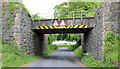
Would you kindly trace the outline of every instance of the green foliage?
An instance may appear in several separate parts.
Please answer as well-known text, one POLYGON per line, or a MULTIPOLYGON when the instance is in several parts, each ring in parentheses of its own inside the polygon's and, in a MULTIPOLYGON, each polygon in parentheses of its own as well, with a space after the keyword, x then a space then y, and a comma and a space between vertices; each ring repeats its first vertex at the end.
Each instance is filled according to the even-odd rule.
POLYGON ((57 40, 62 40, 71 41, 76 40, 74 41, 79 41, 81 38, 81 34, 58 34, 57 36, 57 40))
POLYGON ((15 8, 15 5, 22 5, 18 2, 8 2, 8 4, 9 8, 8 8, 10 13, 13 13, 13 11, 18 10, 18 7, 15 8))
POLYGON ((22 2, 8 2, 9 10, 9 12, 14 13, 12 12, 18 10, 18 7, 15 8, 15 5, 20 5, 25 12, 29 15, 30 15, 29 11, 27 10, 22 2))
POLYGON ((46 49, 43 53, 44 56, 49 54, 57 50, 58 49, 57 45, 50 45, 49 43, 47 50, 46 49))
POLYGON ((55 45, 59 48, 68 48, 69 46, 69 45, 65 43, 66 44, 60 45, 55 45))
POLYGON ((5 67, 17 67, 23 64, 27 63, 36 59, 40 57, 37 57, 32 54, 27 54, 19 51, 18 48, 17 44, 14 43, 11 47, 10 45, 5 43, 4 41, 2 45, 1 44, 2 48, 2 66, 5 67))
POLYGON ((61 40, 72 41, 76 40, 74 41, 79 41, 81 38, 81 34, 56 34, 58 35, 54 34, 48 34, 48 44, 50 44, 54 41, 57 40, 61 40))
MULTIPOLYGON (((2 56, 1 52, 2 48, 2 40, 0 38, 0 60, 2 60, 2 56)), ((2 62, 0 62, 0 69, 2 68, 2 62)))
POLYGON ((10 22, 11 24, 14 19, 12 16, 10 19, 10 22))
POLYGON ((36 15, 32 15, 32 19, 34 20, 41 19, 46 19, 37 15, 39 14, 34 14, 36 15))
POLYGON ((114 35, 113 31, 109 31, 104 40, 105 42, 104 49, 103 53, 104 51, 104 61, 105 63, 109 61, 111 62, 109 63, 115 63, 113 64, 117 65, 118 59, 118 45, 120 41, 120 36, 118 35, 114 36, 114 35))
POLYGON ((114 35, 113 31, 112 31, 108 32, 108 33, 105 38, 105 40, 104 38, 105 43, 110 42, 110 43, 114 43, 114 39, 115 41, 114 36, 114 35))
MULTIPOLYGON (((25 12, 29 15, 30 15, 29 11, 27 10, 22 2, 8 2, 8 7, 7 8, 12 15, 14 12, 17 13, 19 8, 18 6, 15 8, 15 4, 16 5, 20 5, 25 12)), ((6 20, 10 20, 9 21, 7 24, 9 29, 11 27, 12 23, 13 20, 14 22, 14 19, 12 16, 6 20)), ((7 12, 5 9, 3 12, 3 14, 4 16, 7 12)), ((4 3, 3 6, 4 8, 4 3)))
MULTIPOLYGON (((88 56, 84 56, 82 60, 82 64, 83 63, 88 66, 91 67, 114 67, 114 65, 109 63, 110 62, 105 63, 101 61, 95 59, 94 57, 87 55, 88 56)), ((98 69, 100 68, 95 68, 98 69)))
MULTIPOLYGON (((58 11, 60 14, 60 18, 67 18, 65 17, 69 18, 67 17, 73 17, 73 14, 72 16, 73 12, 73 11, 77 11, 86 10, 95 10, 100 6, 101 2, 65 2, 61 4, 55 6, 54 8, 55 12, 54 10, 55 14, 54 12, 54 18, 59 18, 58 15, 58 11), (64 13, 63 14, 63 12, 64 12, 64 13), (69 12, 69 13, 68 14, 68 12, 69 12)), ((84 11, 83 14, 83 16, 94 16, 94 14, 90 14, 88 15, 84 13, 93 13, 96 11, 84 11)), ((80 14, 80 12, 74 12, 74 14, 80 14)), ((82 15, 76 15, 74 17, 79 17, 82 15)))
POLYGON ((56 37, 57 39, 56 34, 48 34, 48 44, 51 44, 54 40, 55 42, 56 37))
POLYGON ((77 56, 78 56, 82 59, 83 58, 82 47, 83 46, 79 46, 78 48, 74 50, 74 54, 77 56))
POLYGON ((58 34, 57 36, 57 40, 65 40, 65 39, 67 36, 67 34, 58 34))
POLYGON ((81 38, 81 34, 67 34, 66 39, 68 41, 74 41, 72 40, 79 41, 81 38))
POLYGON ((77 44, 73 44, 75 45, 70 45, 68 48, 72 50, 74 50, 78 47, 77 44))
POLYGON ((3 15, 5 15, 7 12, 8 11, 3 11, 3 15))
POLYGON ((116 43, 115 43, 118 47, 118 62, 120 62, 120 56, 119 58, 120 54, 120 35, 116 35, 115 37, 116 43))
POLYGON ((13 16, 12 18, 11 16, 9 23, 7 23, 9 29, 11 27, 12 23, 14 20, 13 16))
MULTIPOLYGON (((3 40, 2 42, 2 46, 0 43, 0 47, 2 47, 2 51, 1 49, 0 51, 2 54, 2 59, 3 57, 2 62, 2 66, 5 67, 18 67, 24 64, 39 58, 41 57, 35 56, 33 54, 29 54, 22 52, 21 53, 18 49, 17 43, 16 45, 14 42, 12 46, 8 44, 6 44, 3 40)), ((48 45, 48 48, 45 52, 44 50, 43 56, 47 55, 57 50, 59 48, 55 45, 48 45)))

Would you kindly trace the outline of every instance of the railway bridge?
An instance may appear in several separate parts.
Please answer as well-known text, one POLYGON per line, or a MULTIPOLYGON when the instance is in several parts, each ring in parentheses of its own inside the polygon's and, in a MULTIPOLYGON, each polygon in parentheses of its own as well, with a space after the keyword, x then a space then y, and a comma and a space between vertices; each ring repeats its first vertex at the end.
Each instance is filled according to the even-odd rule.
MULTIPOLYGON (((6 14, 6 15, 1 18, 3 18, 2 21, 3 22, 2 29, 3 29, 2 34, 2 39, 9 43, 13 40, 19 45, 19 49, 28 53, 33 53, 36 55, 41 55, 46 48, 48 43, 47 42, 48 38, 47 34, 51 34, 66 33, 81 33, 81 41, 82 49, 83 53, 89 53, 95 57, 96 59, 100 59, 101 61, 102 57, 100 53, 103 51, 104 43, 104 37, 106 36, 107 32, 111 30, 116 34, 120 34, 120 2, 103 2, 97 10, 95 11, 94 16, 95 17, 70 18, 49 19, 33 20, 31 18, 21 7, 18 11, 18 13, 9 15, 10 14, 8 10, 7 10, 9 14, 6 14), (14 19, 13 23, 9 29, 8 30, 6 26, 8 21, 4 19, 8 18, 6 17, 14 17, 14 19), (55 24, 54 26, 54 22, 55 23, 61 24, 59 23, 63 22, 63 24, 59 25, 55 24)), ((4 7, 7 7, 7 3, 6 2, 4 7)))

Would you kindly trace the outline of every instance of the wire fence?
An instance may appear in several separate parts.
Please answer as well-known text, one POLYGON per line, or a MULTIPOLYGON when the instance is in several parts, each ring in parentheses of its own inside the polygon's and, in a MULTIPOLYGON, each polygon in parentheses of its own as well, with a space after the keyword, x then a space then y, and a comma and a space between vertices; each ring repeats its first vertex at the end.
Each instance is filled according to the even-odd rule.
POLYGON ((73 18, 73 19, 77 18, 81 18, 82 19, 84 17, 93 17, 95 12, 95 10, 83 10, 81 11, 73 11, 65 12, 61 12, 57 11, 59 12, 49 13, 43 13, 37 14, 41 17, 40 18, 48 19, 52 19, 57 18, 57 19, 68 18, 73 18))
MULTIPOLYGON (((82 24, 92 26, 94 25, 90 24, 92 25, 88 25, 91 23, 85 22, 84 23, 83 18, 88 17, 94 17, 95 11, 97 10, 87 10, 85 11, 81 10, 83 11, 77 11, 65 12, 61 12, 47 13, 43 13, 38 15, 43 18, 45 19, 32 19, 32 23, 39 23, 39 25, 44 25, 42 24, 44 20, 45 21, 48 21, 50 25, 51 26, 54 22, 54 20, 58 20, 56 21, 60 24, 63 18, 65 20, 69 19, 74 21, 72 22, 73 24, 77 24, 80 25, 78 24, 84 25, 82 24), (76 19, 80 19, 80 21, 76 21, 76 19)), ((67 23, 66 21, 66 23, 70 25, 71 23, 71 22, 67 23)), ((47 24, 43 24, 45 25, 47 25, 47 24)), ((47 23, 48 22, 46 22, 46 23, 47 23)))

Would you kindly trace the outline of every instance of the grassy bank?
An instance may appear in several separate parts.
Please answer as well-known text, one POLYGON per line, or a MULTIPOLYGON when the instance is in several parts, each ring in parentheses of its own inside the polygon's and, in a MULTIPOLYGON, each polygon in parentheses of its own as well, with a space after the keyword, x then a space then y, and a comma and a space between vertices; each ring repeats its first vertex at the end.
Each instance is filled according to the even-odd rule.
POLYGON ((49 44, 47 49, 44 51, 43 56, 50 54, 56 51, 57 49, 58 51, 58 49, 57 45, 53 45, 49 44))
MULTIPOLYGON (((82 48, 80 45, 76 50, 75 48, 74 53, 75 55, 80 57, 81 58, 81 62, 90 67, 114 67, 118 67, 118 61, 120 61, 120 59, 118 59, 118 47, 119 49, 118 45, 120 44, 120 36, 118 35, 114 36, 114 34, 111 30, 106 36, 104 40, 105 41, 104 50, 101 54, 105 53, 104 54, 103 57, 103 61, 101 61, 97 60, 88 53, 87 52, 85 56, 83 56, 82 52, 82 48)), ((98 69, 100 68, 96 68, 98 69)))
POLYGON ((0 69, 2 68, 2 54, 0 52, 0 69))
MULTIPOLYGON (((24 52, 20 52, 18 49, 18 47, 15 43, 13 46, 11 46, 8 44, 4 43, 0 46, 2 46, 2 52, 1 50, 2 54, 2 67, 18 67, 31 61, 33 61, 39 58, 41 57, 39 56, 34 56, 34 54, 28 54, 24 52)), ((57 50, 57 46, 49 45, 48 44, 48 49, 44 52, 43 56, 46 55, 47 55, 57 50)))
POLYGON ((70 46, 67 44, 64 44, 60 45, 55 45, 59 48, 68 48, 70 46))
POLYGON ((78 48, 79 46, 76 44, 72 44, 74 45, 70 45, 68 48, 72 50, 74 50, 78 48))
POLYGON ((3 45, 2 43, 2 67, 17 67, 24 64, 34 60, 41 57, 35 56, 32 54, 27 54, 23 52, 21 52, 18 50, 18 46, 15 44, 12 46, 11 46, 8 44, 4 43, 3 45))

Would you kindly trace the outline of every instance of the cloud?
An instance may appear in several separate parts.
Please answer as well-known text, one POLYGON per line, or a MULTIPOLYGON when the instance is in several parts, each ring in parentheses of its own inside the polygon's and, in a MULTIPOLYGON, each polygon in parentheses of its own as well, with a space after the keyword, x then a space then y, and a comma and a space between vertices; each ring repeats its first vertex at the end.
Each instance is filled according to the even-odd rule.
POLYGON ((54 6, 62 3, 63 2, 67 2, 67 0, 23 0, 23 2, 28 10, 29 10, 30 14, 33 14, 40 13, 41 16, 47 16, 48 14, 46 13, 49 13, 49 16, 54 16, 52 15, 54 11, 54 9, 53 11, 54 6), (43 13, 44 13, 44 14, 43 15, 43 13))

